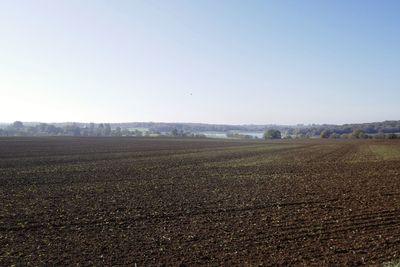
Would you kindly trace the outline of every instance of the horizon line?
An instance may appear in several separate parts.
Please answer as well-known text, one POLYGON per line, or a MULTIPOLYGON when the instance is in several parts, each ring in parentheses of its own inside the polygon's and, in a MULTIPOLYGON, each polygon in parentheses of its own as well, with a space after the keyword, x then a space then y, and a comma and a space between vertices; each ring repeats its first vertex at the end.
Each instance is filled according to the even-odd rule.
POLYGON ((10 122, 0 122, 0 124, 11 124, 16 121, 20 121, 23 123, 34 123, 57 124, 74 124, 72 123, 81 124, 88 124, 92 123, 97 124, 118 124, 141 123, 151 123, 174 124, 193 124, 212 125, 216 125, 239 126, 310 126, 314 125, 321 126, 325 125, 338 126, 350 125, 361 124, 370 124, 387 122, 394 121, 400 121, 400 120, 395 120, 387 119, 389 120, 378 121, 360 122, 344 123, 338 124, 340 123, 298 123, 290 124, 268 123, 242 123, 238 124, 224 123, 218 123, 196 122, 175 122, 167 121, 169 122, 161 121, 136 121, 114 122, 97 122, 91 121, 87 122, 77 121, 63 121, 57 122, 31 121, 27 121, 17 120, 10 122))

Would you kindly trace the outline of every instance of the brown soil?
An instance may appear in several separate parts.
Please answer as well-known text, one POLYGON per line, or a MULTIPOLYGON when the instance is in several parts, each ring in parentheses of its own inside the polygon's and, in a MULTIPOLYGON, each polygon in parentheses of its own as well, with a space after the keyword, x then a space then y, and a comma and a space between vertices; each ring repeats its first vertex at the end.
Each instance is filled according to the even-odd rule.
POLYGON ((379 265, 384 262, 400 258, 400 143, 395 141, 329 141, 321 140, 268 142, 119 138, 1 138, 0 144, 0 266, 14 265, 128 265, 132 266, 173 265, 209 265, 213 266, 252 265, 314 265, 318 266, 357 265, 379 265))

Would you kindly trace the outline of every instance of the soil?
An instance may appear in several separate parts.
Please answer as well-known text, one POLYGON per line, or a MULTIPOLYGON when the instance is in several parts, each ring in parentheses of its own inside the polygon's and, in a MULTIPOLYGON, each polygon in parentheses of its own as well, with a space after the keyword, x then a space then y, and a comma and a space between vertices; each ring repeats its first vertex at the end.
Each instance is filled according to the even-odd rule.
POLYGON ((223 140, 136 138, 0 138, 0 266, 29 265, 38 266, 61 265, 110 265, 149 266, 172 265, 246 266, 295 265, 335 266, 378 265, 391 260, 400 259, 400 141, 350 140, 300 140, 267 142, 223 140))

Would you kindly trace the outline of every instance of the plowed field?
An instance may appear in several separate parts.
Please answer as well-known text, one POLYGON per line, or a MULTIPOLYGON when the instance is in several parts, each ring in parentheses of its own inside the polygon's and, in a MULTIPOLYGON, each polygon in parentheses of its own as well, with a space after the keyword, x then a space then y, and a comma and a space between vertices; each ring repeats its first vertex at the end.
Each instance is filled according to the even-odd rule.
POLYGON ((121 138, 1 138, 0 143, 0 265, 58 266, 63 265, 126 265, 135 266, 184 265, 239 266, 276 265, 336 266, 341 265, 380 265, 384 262, 400 258, 400 141, 319 140, 263 142, 210 140, 196 140, 121 138))

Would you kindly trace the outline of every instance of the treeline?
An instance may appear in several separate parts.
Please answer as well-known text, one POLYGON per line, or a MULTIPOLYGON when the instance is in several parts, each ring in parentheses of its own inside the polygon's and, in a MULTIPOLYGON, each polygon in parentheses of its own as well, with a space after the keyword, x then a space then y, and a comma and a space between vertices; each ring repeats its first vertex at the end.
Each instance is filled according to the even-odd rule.
POLYGON ((400 131, 400 121, 386 121, 384 122, 358 124, 332 125, 323 125, 305 126, 297 128, 290 128, 285 130, 285 136, 294 136, 300 138, 311 138, 315 137, 328 138, 353 138, 364 139, 368 138, 385 139, 393 139, 397 138, 400 131))
POLYGON ((381 132, 385 133, 400 133, 400 121, 383 121, 385 122, 380 122, 357 124, 331 125, 327 124, 317 125, 318 124, 305 125, 301 124, 297 125, 248 125, 232 125, 214 124, 192 123, 170 123, 148 122, 116 123, 112 123, 110 127, 133 128, 145 128, 155 132, 170 132, 177 128, 178 131, 189 132, 264 132, 270 129, 278 130, 283 133, 312 136, 319 136, 323 130, 329 130, 337 134, 350 134, 357 129, 361 130, 367 134, 376 134, 381 132))
POLYGON ((367 133, 364 131, 359 129, 355 129, 354 131, 349 134, 343 133, 345 134, 340 134, 333 132, 329 130, 325 130, 321 133, 320 137, 323 138, 330 138, 339 139, 337 138, 346 139, 396 139, 400 138, 400 135, 399 135, 395 133, 385 133, 381 131, 377 133, 367 133))
POLYGON ((399 137, 400 131, 400 121, 388 121, 372 123, 336 125, 297 125, 293 126, 275 125, 221 125, 190 123, 113 123, 54 123, 50 124, 46 123, 23 123, 20 120, 8 125, 0 125, 0 136, 161 136, 184 137, 198 137, 203 138, 208 132, 224 133, 228 138, 251 139, 257 139, 256 134, 268 133, 266 139, 295 138, 381 138, 394 139, 399 137))
POLYGON ((103 123, 97 124, 93 123, 85 124, 80 123, 60 124, 53 124, 41 123, 34 125, 25 125, 20 121, 15 121, 15 122, 0 129, 0 136, 95 136, 99 137, 104 136, 134 136, 138 137, 145 136, 161 136, 184 137, 204 138, 205 136, 201 134, 197 134, 185 131, 179 130, 175 128, 171 131, 162 133, 157 131, 147 130, 143 131, 136 129, 122 128, 119 126, 114 127, 107 123, 103 123))
POLYGON ((377 133, 367 133, 363 130, 357 129, 352 130, 352 132, 348 133, 339 133, 329 129, 325 129, 321 131, 319 135, 316 134, 319 132, 310 131, 312 132, 303 132, 305 131, 297 132, 286 131, 283 135, 279 130, 270 129, 264 133, 264 139, 296 139, 319 138, 344 139, 400 139, 400 134, 392 133, 385 133, 381 131, 377 133))
POLYGON ((14 123, 0 130, 0 136, 116 136, 129 135, 140 136, 144 134, 139 131, 130 131, 127 129, 122 129, 119 127, 112 129, 110 123, 102 123, 98 124, 90 123, 84 126, 80 126, 75 123, 68 124, 61 126, 57 126, 52 124, 44 123, 40 123, 36 125, 31 125, 25 126, 21 121, 15 121, 14 123))
POLYGON ((358 124, 332 125, 323 125, 305 126, 297 128, 287 129, 294 134, 302 136, 306 136, 310 137, 323 135, 325 137, 327 134, 335 136, 341 136, 346 137, 346 135, 353 135, 357 131, 364 133, 364 134, 372 136, 378 134, 393 134, 400 133, 400 121, 387 121, 383 122, 368 123, 358 124))
MULTIPOLYGON (((215 124, 193 123, 171 123, 149 122, 135 122, 131 123, 115 123, 111 125, 115 127, 128 128, 146 128, 152 131, 159 132, 171 132, 176 129, 177 131, 182 132, 218 132, 241 131, 248 131, 250 126, 240 125, 229 125, 215 124)), ((258 128, 256 130, 262 130, 264 129, 258 128)))
POLYGON ((87 125, 83 126, 79 126, 75 123, 58 126, 51 124, 44 123, 40 123, 36 125, 31 125, 27 126, 19 121, 15 121, 14 123, 0 130, 0 136, 115 136, 122 135, 122 129, 120 128, 112 129, 110 124, 97 124, 91 123, 87 125))

